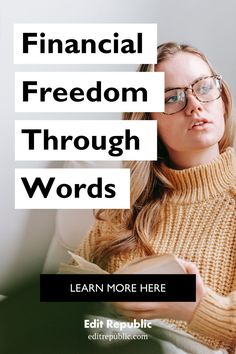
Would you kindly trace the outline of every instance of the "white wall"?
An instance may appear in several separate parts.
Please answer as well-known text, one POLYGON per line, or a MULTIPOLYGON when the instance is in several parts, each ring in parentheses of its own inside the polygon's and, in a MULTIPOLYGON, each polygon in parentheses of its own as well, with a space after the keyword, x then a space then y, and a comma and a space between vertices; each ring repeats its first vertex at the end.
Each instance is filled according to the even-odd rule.
POLYGON ((50 71, 65 70, 70 71, 79 70, 105 70, 109 71, 118 70, 133 70, 133 66, 122 67, 116 66, 43 66, 37 65, 27 66, 13 65, 13 46, 12 35, 14 23, 69 23, 96 22, 100 23, 149 22, 158 23, 159 29, 159 42, 174 40, 182 42, 189 42, 205 52, 230 84, 235 95, 236 91, 236 85, 234 64, 236 60, 236 51, 234 43, 236 5, 235 0, 224 2, 220 0, 164 0, 72 0, 68 1, 62 0, 20 0, 1 1, 0 10, 0 67, 1 137, 0 141, 1 163, 1 181, 0 185, 1 197, 0 205, 1 217, 0 248, 0 292, 6 282, 14 278, 19 279, 25 273, 31 269, 33 263, 41 269, 54 227, 54 211, 22 210, 14 210, 14 167, 36 167, 61 166, 61 163, 27 163, 14 161, 14 120, 19 119, 115 119, 119 118, 119 114, 78 114, 72 113, 68 114, 14 113, 14 71, 31 71, 35 70, 50 71))

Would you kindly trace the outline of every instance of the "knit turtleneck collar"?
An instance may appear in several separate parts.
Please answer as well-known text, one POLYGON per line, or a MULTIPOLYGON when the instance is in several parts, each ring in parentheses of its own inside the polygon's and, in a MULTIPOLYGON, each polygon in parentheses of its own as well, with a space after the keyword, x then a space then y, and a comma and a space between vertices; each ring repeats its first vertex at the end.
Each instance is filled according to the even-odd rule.
POLYGON ((236 163, 235 154, 233 148, 229 147, 215 159, 209 163, 182 170, 175 170, 170 168, 163 164, 161 166, 161 170, 174 187, 174 191, 171 199, 177 202, 190 203, 206 200, 219 194, 227 190, 232 186, 236 186, 236 163))

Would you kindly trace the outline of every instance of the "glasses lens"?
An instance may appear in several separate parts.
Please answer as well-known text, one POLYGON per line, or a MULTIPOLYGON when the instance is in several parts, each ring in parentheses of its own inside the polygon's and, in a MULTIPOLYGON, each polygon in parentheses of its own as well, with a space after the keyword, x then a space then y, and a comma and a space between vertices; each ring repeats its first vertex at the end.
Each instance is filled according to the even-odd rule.
POLYGON ((202 102, 208 102, 216 99, 220 97, 221 93, 221 82, 219 78, 215 77, 208 77, 210 78, 205 78, 200 80, 193 85, 193 89, 194 93, 198 99, 202 102))
POLYGON ((171 114, 176 113, 180 111, 185 107, 186 103, 186 95, 184 90, 180 89, 175 89, 165 92, 165 113, 167 114, 171 114))

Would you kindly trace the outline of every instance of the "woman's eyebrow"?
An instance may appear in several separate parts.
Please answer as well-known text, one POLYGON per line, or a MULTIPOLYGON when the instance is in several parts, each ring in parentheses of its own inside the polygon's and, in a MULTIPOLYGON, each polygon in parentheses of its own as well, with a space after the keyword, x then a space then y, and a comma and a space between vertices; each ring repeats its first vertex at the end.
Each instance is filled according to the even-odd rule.
POLYGON ((165 91, 173 90, 174 89, 178 89, 176 88, 180 89, 183 88, 183 89, 187 87, 188 87, 193 84, 197 81, 204 78, 212 75, 213 74, 208 75, 206 74, 202 74, 193 81, 192 82, 190 85, 186 86, 177 86, 169 87, 165 87, 165 91))

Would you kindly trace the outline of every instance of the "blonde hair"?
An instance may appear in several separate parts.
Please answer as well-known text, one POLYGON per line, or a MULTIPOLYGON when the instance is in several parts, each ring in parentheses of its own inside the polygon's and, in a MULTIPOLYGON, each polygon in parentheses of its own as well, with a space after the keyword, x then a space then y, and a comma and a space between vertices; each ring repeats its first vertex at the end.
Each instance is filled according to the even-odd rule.
MULTIPOLYGON (((166 149, 159 136, 158 141, 158 161, 130 161, 124 163, 124 167, 130 168, 131 179, 130 196, 131 194, 130 209, 118 210, 99 210, 96 215, 97 219, 107 221, 111 226, 111 235, 104 235, 104 242, 99 241, 91 258, 94 262, 106 267, 110 257, 121 253, 130 252, 135 249, 139 248, 146 255, 154 254, 149 241, 157 233, 158 223, 161 219, 161 210, 160 205, 164 204, 172 192, 173 188, 171 184, 168 180, 162 173, 159 167, 161 162, 168 162, 168 155, 166 149)), ((227 85, 223 80, 222 85, 222 92, 221 96, 225 106, 225 129, 224 134, 219 143, 220 152, 223 152, 228 146, 233 146, 234 136, 234 124, 232 114, 232 97, 227 85)), ((208 64, 213 74, 216 74, 216 72, 204 54, 191 46, 183 44, 179 44, 172 42, 160 45, 157 49, 157 65, 163 61, 168 59, 180 51, 193 54, 198 56, 208 64)), ((142 113, 124 113, 123 119, 128 120, 151 120, 150 113, 142 113)), ((140 66, 139 71, 154 71, 154 65, 144 64, 140 66)))

